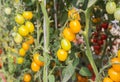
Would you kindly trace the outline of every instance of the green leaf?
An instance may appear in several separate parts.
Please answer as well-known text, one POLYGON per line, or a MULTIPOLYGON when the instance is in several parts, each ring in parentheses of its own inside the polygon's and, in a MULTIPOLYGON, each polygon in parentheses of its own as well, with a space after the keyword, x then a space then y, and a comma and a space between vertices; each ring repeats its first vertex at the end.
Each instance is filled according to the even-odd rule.
POLYGON ((49 78, 49 82, 55 82, 55 79, 54 75, 49 75, 48 80, 49 78))
POLYGON ((44 61, 44 57, 43 56, 39 56, 39 60, 43 62, 44 61))
POLYGON ((92 76, 92 74, 87 67, 81 67, 80 71, 78 72, 83 76, 92 76))
POLYGON ((79 58, 76 58, 73 62, 73 66, 75 66, 76 67, 79 63, 79 58))
POLYGON ((75 69, 75 67, 71 64, 70 64, 64 69, 62 75, 63 73, 63 78, 62 82, 67 82, 71 77, 74 73, 75 69))
POLYGON ((89 0, 87 8, 92 7, 90 6, 94 5, 97 0, 89 0))

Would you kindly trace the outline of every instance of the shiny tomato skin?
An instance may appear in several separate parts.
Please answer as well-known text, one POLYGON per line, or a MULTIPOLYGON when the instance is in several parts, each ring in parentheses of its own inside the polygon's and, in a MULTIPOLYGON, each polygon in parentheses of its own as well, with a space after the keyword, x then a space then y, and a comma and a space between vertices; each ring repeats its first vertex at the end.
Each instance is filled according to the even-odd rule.
POLYGON ((23 17, 27 20, 31 20, 33 17, 33 13, 30 11, 24 11, 22 15, 23 15, 23 17))
POLYGON ((113 64, 116 63, 120 63, 120 58, 113 58, 111 59, 112 67, 115 71, 120 72, 120 64, 113 64))
POLYGON ((66 39, 62 39, 61 41, 61 45, 62 49, 66 50, 67 51, 71 49, 71 45, 70 41, 66 39))
POLYGON ((68 53, 63 49, 59 49, 57 52, 57 57, 59 61, 65 61, 67 59, 68 55, 68 53))
POLYGON ((24 73, 23 80, 25 82, 30 82, 31 80, 31 75, 27 73, 25 75, 24 73))
POLYGON ((69 39, 67 40, 71 41, 75 40, 75 35, 71 30, 70 28, 65 27, 63 31, 63 34, 64 38, 69 39))
POLYGON ((120 80, 119 76, 120 78, 120 72, 116 72, 113 68, 111 68, 108 70, 108 74, 110 78, 114 81, 118 81, 119 82, 120 80))
POLYGON ((23 25, 18 28, 18 33, 22 36, 27 36, 29 33, 28 28, 27 30, 26 26, 23 25))
POLYGON ((31 64, 31 70, 34 72, 36 72, 40 70, 40 66, 38 65, 33 61, 31 64))
POLYGON ((40 61, 39 56, 40 58, 40 54, 37 53, 33 55, 33 59, 36 64, 40 66, 44 66, 44 62, 40 61))
POLYGON ((106 10, 108 14, 113 14, 115 12, 116 8, 116 3, 111 1, 110 1, 106 3, 106 10))
POLYGON ((34 26, 32 22, 28 21, 25 23, 25 25, 26 27, 30 33, 34 32, 34 26))
POLYGON ((23 24, 25 21, 24 17, 22 15, 18 14, 15 16, 15 22, 19 24, 23 24))
POLYGON ((80 22, 77 20, 71 20, 69 25, 71 30, 73 33, 77 33, 80 32, 81 28, 80 22))

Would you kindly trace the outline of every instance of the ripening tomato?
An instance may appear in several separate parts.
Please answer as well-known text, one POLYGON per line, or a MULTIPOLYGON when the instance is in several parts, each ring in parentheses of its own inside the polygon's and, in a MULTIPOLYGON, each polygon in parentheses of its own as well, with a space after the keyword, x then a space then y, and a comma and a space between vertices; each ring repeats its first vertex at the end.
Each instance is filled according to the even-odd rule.
POLYGON ((72 8, 72 9, 68 11, 68 17, 69 19, 73 19, 80 20, 80 16, 78 11, 74 8, 72 8))
POLYGON ((22 57, 18 57, 17 60, 18 65, 19 64, 23 64, 24 60, 24 58, 22 57))
POLYGON ((33 55, 33 59, 36 64, 40 66, 43 66, 44 64, 44 62, 40 61, 39 56, 40 58, 40 54, 37 53, 33 55))
POLYGON ((25 42, 22 43, 22 48, 27 51, 29 48, 29 44, 25 42))
POLYGON ((106 3, 106 10, 108 14, 113 14, 115 12, 116 8, 116 3, 112 1, 110 1, 106 3))
POLYGON ((34 40, 33 35, 32 37, 31 35, 27 37, 27 39, 26 43, 31 44, 35 43, 34 42, 34 40))
POLYGON ((118 50, 117 55, 118 58, 120 58, 120 50, 118 50))
POLYGON ((65 50, 67 51, 71 49, 71 45, 70 41, 66 39, 62 39, 61 42, 61 47, 65 50))
POLYGON ((64 38, 69 39, 67 40, 71 41, 75 40, 75 35, 71 30, 71 29, 66 27, 63 31, 63 34, 64 38))
POLYGON ((69 25, 71 30, 73 33, 77 33, 81 30, 81 26, 79 21, 77 20, 71 20, 69 25))
POLYGON ((0 55, 1 55, 3 51, 1 47, 0 50, 0 55))
POLYGON ((27 73, 25 75, 24 73, 23 80, 25 82, 30 82, 31 80, 31 75, 27 73))
POLYGON ((18 33, 22 36, 27 36, 29 33, 28 28, 27 30, 26 26, 23 25, 18 28, 18 33))
POLYGON ((23 15, 23 17, 27 20, 31 20, 33 17, 33 13, 30 11, 24 11, 22 15, 23 15))
POLYGON ((111 68, 108 70, 108 74, 110 78, 114 81, 118 81, 119 82, 120 80, 119 76, 120 78, 120 72, 116 72, 113 68, 111 68))
POLYGON ((23 24, 25 21, 24 17, 22 15, 18 14, 15 16, 15 21, 19 24, 23 24))
POLYGON ((38 65, 33 61, 31 64, 31 67, 32 71, 36 72, 40 70, 40 66, 38 65))
POLYGON ((105 77, 103 80, 103 82, 113 82, 109 77, 105 77))
POLYGON ((19 55, 21 56, 25 56, 26 54, 26 50, 25 50, 22 48, 20 48, 19 51, 19 55))
POLYGON ((68 55, 68 53, 63 49, 59 49, 57 52, 57 57, 59 61, 65 61, 67 59, 68 55))
POLYGON ((112 66, 115 71, 120 72, 120 64, 113 64, 116 63, 120 63, 120 58, 112 58, 111 60, 112 66))
POLYGON ((25 25, 26 27, 31 34, 34 30, 34 26, 32 22, 28 21, 25 23, 25 25))
POLYGON ((14 41, 18 44, 22 42, 23 38, 22 37, 19 33, 16 33, 14 37, 14 41))
POLYGON ((120 8, 117 8, 114 14, 115 19, 120 21, 120 8))

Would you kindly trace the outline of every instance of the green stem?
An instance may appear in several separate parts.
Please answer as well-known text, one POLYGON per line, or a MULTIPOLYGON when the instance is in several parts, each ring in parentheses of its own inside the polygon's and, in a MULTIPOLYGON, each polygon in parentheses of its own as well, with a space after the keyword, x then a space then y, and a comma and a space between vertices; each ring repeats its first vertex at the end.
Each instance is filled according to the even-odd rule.
POLYGON ((93 58, 91 50, 89 43, 89 36, 88 38, 89 30, 89 26, 90 18, 90 14, 91 8, 88 8, 85 13, 86 24, 85 31, 83 33, 84 38, 86 45, 86 55, 94 71, 95 75, 98 75, 98 71, 93 58))
POLYGON ((43 1, 40 3, 41 7, 44 17, 43 29, 44 33, 44 50, 43 51, 44 61, 45 65, 44 63, 43 74, 43 82, 48 82, 48 63, 47 65, 48 59, 48 53, 47 54, 46 49, 48 52, 49 49, 48 50, 49 42, 49 23, 50 23, 46 9, 45 4, 43 1))

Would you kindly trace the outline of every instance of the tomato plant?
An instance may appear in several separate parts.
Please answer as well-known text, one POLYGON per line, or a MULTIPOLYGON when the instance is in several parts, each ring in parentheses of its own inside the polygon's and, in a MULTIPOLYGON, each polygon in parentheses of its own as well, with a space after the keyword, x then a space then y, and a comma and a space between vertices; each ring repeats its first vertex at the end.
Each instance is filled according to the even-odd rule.
POLYGON ((120 31, 119 5, 120 1, 118 0, 57 0, 59 1, 53 0, 0 0, 0 11, 2 11, 0 14, 0 81, 11 82, 115 82, 119 82, 120 71, 119 67, 120 59, 120 38, 119 40, 120 35, 119 31, 120 31))

